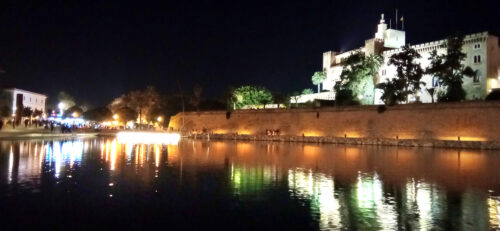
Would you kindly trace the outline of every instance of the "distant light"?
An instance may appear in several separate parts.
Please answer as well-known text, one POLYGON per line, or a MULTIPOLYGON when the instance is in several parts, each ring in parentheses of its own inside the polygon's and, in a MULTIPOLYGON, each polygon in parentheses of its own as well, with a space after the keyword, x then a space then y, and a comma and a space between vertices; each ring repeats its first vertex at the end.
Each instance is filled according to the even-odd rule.
POLYGON ((58 105, 58 108, 61 110, 65 109, 64 108, 64 103, 60 102, 58 105))
POLYGON ((79 115, 77 112, 73 112, 72 115, 75 119, 76 118, 80 116, 79 115))
POLYGON ((113 117, 113 119, 117 120, 119 118, 118 114, 114 114, 113 117))
POLYGON ((119 132, 117 135, 117 139, 119 143, 129 143, 152 144, 177 144, 180 139, 180 135, 177 133, 169 133, 147 132, 119 132))
POLYGON ((158 123, 159 122, 161 122, 163 118, 160 116, 157 118, 158 123))

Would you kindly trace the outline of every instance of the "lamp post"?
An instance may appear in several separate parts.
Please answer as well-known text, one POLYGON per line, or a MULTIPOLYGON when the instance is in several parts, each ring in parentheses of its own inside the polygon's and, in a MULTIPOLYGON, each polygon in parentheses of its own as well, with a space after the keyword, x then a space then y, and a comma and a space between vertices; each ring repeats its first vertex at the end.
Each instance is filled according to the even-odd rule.
POLYGON ((65 107, 64 103, 60 102, 58 105, 58 107, 60 111, 60 115, 62 118, 63 115, 64 105, 65 107))

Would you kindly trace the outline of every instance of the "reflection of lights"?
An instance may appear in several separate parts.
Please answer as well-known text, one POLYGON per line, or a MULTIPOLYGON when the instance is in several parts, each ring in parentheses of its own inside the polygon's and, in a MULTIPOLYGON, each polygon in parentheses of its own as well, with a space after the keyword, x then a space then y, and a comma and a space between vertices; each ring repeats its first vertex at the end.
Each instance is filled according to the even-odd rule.
POLYGON ((177 144, 180 139, 180 135, 176 133, 166 133, 146 132, 119 132, 117 135, 118 143, 130 143, 153 144, 177 144))
MULTIPOLYGON (((406 204, 417 205, 412 208, 416 211, 407 211, 413 213, 418 214, 418 221, 420 229, 428 230, 432 229, 432 219, 433 215, 432 200, 433 197, 431 187, 428 183, 417 182, 412 178, 406 185, 406 204)), ((436 207, 434 213, 436 213, 436 207)), ((436 197, 436 195, 433 196, 436 197)))
POLYGON ((310 170, 307 171, 299 168, 300 169, 289 170, 288 177, 289 187, 302 198, 306 198, 312 200, 311 206, 313 210, 318 210, 320 217, 320 229, 340 228, 340 205, 337 199, 334 195, 334 183, 333 178, 320 173, 314 173, 310 170))
POLYGON ((111 144, 111 151, 110 149, 111 154, 110 159, 110 168, 111 170, 115 170, 116 165, 117 153, 117 144, 116 140, 113 140, 111 144))
POLYGON ((231 180, 233 187, 234 193, 239 195, 243 197, 250 197, 256 194, 260 193, 268 187, 271 182, 275 177, 275 173, 272 171, 271 167, 251 167, 247 168, 243 166, 236 167, 232 166, 231 169, 231 180))
POLYGON ((160 149, 159 145, 155 145, 155 163, 156 167, 159 167, 160 159, 160 149))
POLYGON ((8 178, 9 184, 12 180, 13 166, 14 158, 13 149, 11 144, 10 148, 9 157, 8 169, 9 167, 8 172, 8 178))
MULTIPOLYGON (((55 164, 54 169, 55 171, 54 175, 58 178, 65 164, 69 164, 71 169, 75 163, 79 164, 81 161, 83 153, 83 141, 64 141, 62 142, 58 141, 54 141, 52 145, 45 145, 45 161, 51 166, 53 162, 55 164)), ((43 152, 43 146, 41 150, 43 152)))
POLYGON ((382 188, 382 183, 377 174, 372 177, 358 175, 357 192, 356 192, 358 203, 358 207, 362 213, 366 214, 366 216, 376 218, 375 222, 379 223, 378 225, 384 230, 397 230, 397 214, 394 207, 390 202, 388 203, 384 198, 382 188))
POLYGON ((498 197, 492 197, 490 196, 487 201, 488 203, 489 221, 490 225, 490 229, 494 229, 496 230, 500 228, 500 198, 498 197))
POLYGON ((125 152, 127 156, 127 160, 130 161, 131 161, 131 159, 133 148, 133 144, 129 143, 126 143, 125 146, 125 152))

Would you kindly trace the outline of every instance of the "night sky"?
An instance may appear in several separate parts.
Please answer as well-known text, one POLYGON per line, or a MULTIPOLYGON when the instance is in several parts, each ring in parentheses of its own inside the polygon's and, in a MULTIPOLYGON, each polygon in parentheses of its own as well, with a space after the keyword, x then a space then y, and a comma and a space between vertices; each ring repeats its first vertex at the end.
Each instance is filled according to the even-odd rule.
POLYGON ((1 76, 3 84, 46 94, 53 100, 60 90, 67 91, 79 101, 88 101, 95 106, 106 104, 114 98, 129 90, 153 85, 165 93, 179 93, 179 86, 186 92, 190 92, 194 84, 198 83, 204 88, 204 98, 215 98, 229 85, 255 84, 265 86, 274 91, 285 93, 314 87, 310 79, 314 71, 321 70, 323 52, 329 50, 344 51, 363 46, 365 39, 373 38, 381 13, 394 19, 394 12, 398 7, 400 16, 404 15, 407 42, 414 44, 442 39, 458 30, 467 33, 489 31, 496 35, 500 34, 500 1, 406 1, 185 1, 67 1, 25 1, 13 0, 0 2, 0 65, 7 73, 1 76))

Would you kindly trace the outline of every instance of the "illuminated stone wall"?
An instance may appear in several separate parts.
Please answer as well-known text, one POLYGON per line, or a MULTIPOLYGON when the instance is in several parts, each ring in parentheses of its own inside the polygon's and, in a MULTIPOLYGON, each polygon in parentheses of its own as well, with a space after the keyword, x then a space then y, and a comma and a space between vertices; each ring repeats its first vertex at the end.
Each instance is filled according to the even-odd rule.
POLYGON ((425 104, 399 105, 387 108, 384 112, 378 113, 378 105, 315 109, 273 110, 245 110, 232 112, 229 116, 225 111, 201 112, 190 112, 186 113, 183 120, 182 112, 172 117, 169 126, 176 130, 181 129, 184 123, 184 131, 204 130, 220 134, 233 134, 264 135, 267 129, 280 130, 280 135, 299 136, 322 136, 360 138, 385 138, 457 140, 460 135, 461 141, 500 141, 500 125, 497 121, 500 117, 500 102, 467 102, 461 103, 425 104))

